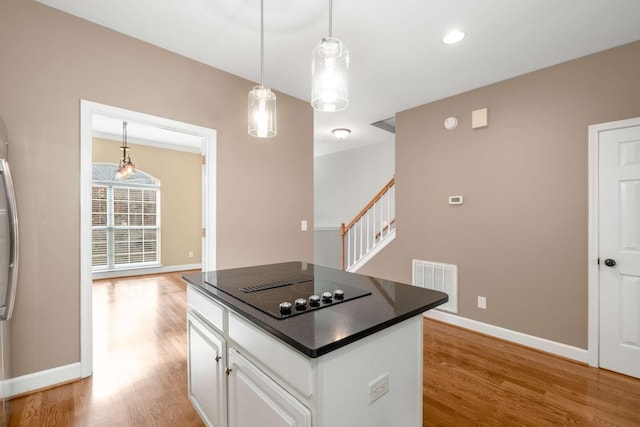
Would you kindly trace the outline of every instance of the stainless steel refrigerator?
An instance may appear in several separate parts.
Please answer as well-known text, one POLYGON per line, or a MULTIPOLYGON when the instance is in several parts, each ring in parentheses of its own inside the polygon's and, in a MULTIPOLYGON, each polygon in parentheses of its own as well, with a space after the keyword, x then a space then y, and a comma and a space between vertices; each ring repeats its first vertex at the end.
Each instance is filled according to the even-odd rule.
POLYGON ((18 264, 18 225, 14 190, 13 183, 8 163, 8 133, 2 118, 0 118, 0 357, 0 389, 2 404, 0 418, 1 426, 7 426, 11 415, 11 407, 7 397, 10 393, 7 386, 7 381, 10 374, 10 335, 9 322, 12 315, 16 292, 18 264))

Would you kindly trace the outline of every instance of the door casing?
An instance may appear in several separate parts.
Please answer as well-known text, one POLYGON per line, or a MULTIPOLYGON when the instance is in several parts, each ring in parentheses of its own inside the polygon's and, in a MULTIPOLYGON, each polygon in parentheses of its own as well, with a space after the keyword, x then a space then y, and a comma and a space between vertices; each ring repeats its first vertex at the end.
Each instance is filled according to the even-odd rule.
POLYGON ((186 133, 201 137, 202 143, 202 155, 207 157, 203 167, 202 198, 202 223, 207 232, 203 239, 202 256, 202 270, 216 270, 216 194, 217 134, 215 130, 169 119, 84 100, 80 100, 80 107, 80 246, 80 369, 82 378, 90 376, 93 370, 92 337, 92 314, 91 225, 91 189, 92 169, 91 165, 93 140, 92 129, 92 116, 98 114, 115 117, 165 129, 186 133))

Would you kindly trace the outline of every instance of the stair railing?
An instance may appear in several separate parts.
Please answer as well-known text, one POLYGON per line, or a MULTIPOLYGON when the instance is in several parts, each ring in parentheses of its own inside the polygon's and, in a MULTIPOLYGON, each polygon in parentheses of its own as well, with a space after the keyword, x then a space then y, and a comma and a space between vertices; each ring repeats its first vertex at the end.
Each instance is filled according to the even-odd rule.
POLYGON ((395 176, 378 193, 354 218, 348 225, 341 223, 341 266, 343 270, 351 267, 379 244, 391 233, 395 220, 395 176))

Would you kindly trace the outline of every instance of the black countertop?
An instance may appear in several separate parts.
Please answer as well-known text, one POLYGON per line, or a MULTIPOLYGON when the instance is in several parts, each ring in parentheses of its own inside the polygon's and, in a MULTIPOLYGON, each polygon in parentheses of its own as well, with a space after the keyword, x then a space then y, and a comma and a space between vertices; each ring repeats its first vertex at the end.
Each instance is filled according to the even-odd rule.
POLYGON ((286 263, 213 271, 183 275, 182 278, 196 289, 221 304, 228 307, 268 333, 290 345, 308 357, 315 358, 320 356, 447 302, 449 297, 445 293, 421 288, 409 285, 301 262, 286 263), (256 276, 272 273, 278 271, 285 271, 291 274, 301 274, 313 277, 316 281, 323 280, 361 289, 372 294, 284 319, 277 319, 263 312, 219 289, 215 286, 219 281, 241 277, 256 276))

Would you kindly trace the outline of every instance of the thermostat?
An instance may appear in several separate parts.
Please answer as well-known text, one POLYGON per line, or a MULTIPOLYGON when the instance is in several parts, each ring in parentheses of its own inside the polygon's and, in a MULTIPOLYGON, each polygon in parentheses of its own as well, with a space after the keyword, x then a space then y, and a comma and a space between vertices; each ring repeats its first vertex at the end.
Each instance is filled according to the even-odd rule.
POLYGON ((449 196, 449 204, 452 205, 459 205, 463 204, 463 196, 449 196))

